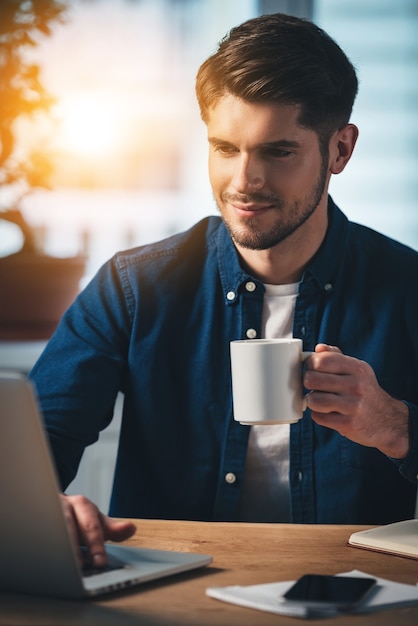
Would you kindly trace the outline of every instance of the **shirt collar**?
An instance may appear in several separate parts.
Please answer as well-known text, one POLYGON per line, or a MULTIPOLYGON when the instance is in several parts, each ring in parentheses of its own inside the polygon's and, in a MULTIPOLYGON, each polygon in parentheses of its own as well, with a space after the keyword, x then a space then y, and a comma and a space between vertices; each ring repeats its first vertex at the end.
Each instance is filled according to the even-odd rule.
POLYGON ((252 281, 262 285, 261 281, 256 281, 253 277, 244 271, 240 265, 238 253, 233 243, 230 235, 223 221, 221 221, 219 228, 215 235, 217 249, 220 278, 223 290, 226 305, 233 304, 238 298, 241 285, 245 282, 252 281))
POLYGON ((348 232, 348 219, 341 211, 333 201, 330 196, 328 199, 328 228, 325 238, 317 252, 308 264, 302 279, 303 283, 309 280, 310 282, 314 281, 318 289, 325 295, 329 295, 333 290, 345 255, 348 232))

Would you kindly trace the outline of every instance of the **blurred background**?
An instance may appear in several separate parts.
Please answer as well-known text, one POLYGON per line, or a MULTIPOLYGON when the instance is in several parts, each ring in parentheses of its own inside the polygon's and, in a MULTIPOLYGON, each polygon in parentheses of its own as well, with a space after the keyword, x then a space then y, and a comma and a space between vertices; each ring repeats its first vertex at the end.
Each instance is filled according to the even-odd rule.
MULTIPOLYGON (((187 228, 206 215, 217 213, 208 182, 206 134, 195 99, 194 84, 197 69, 231 27, 257 15, 280 11, 313 19, 339 42, 358 70, 360 89, 352 119, 361 129, 354 156, 344 173, 332 179, 331 194, 349 218, 372 227, 418 249, 418 0, 0 0, 0 366, 29 372, 63 310, 57 306, 55 318, 44 320, 54 310, 56 297, 64 283, 62 261, 72 268, 74 283, 67 303, 115 251, 148 242, 187 228), (32 312, 32 304, 41 305, 41 311, 32 312)), ((112 425, 100 436, 100 443, 86 450, 78 476, 69 491, 85 493, 106 511, 110 495, 122 400, 119 396, 112 425)))
MULTIPOLYGON (((19 201, 19 206, 49 254, 67 256, 85 252, 88 259, 84 284, 108 257, 119 249, 151 241, 183 229, 216 210, 207 179, 205 129, 199 117, 194 94, 194 78, 200 64, 214 49, 217 42, 231 26, 261 13, 282 11, 312 18, 335 38, 358 68, 360 89, 352 120, 360 127, 360 137, 354 156, 346 171, 332 181, 331 194, 350 218, 375 228, 418 248, 418 176, 418 3, 414 0, 192 0, 62 0, 66 10, 63 22, 52 24, 50 36, 40 36, 37 44, 26 51, 40 69, 40 80, 55 102, 48 112, 39 112, 16 120, 16 152, 36 159, 37 165, 47 163, 50 189, 34 188, 19 201)), ((7 235, 1 232, 0 255, 20 246, 19 234, 9 227, 7 235)), ((0 210, 11 206, 20 190, 3 184, 0 188, 0 210)))

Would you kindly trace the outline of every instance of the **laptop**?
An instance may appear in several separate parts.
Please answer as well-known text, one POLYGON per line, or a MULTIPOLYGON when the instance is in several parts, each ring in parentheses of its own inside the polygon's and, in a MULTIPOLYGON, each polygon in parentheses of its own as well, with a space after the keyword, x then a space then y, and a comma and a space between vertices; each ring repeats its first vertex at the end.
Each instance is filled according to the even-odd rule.
POLYGON ((104 571, 82 572, 76 550, 72 544, 61 505, 58 482, 32 384, 23 374, 3 371, 0 377, 0 591, 17 592, 72 599, 94 596, 208 565, 213 560, 209 555, 149 549, 110 544, 105 544, 110 566, 104 571))

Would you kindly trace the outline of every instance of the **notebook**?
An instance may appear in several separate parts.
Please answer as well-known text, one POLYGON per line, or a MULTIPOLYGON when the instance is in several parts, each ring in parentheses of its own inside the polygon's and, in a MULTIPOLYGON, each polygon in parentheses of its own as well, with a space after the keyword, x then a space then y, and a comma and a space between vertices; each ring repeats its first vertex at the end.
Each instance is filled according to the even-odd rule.
POLYGON ((354 547, 362 548, 411 558, 418 559, 418 519, 412 519, 379 526, 371 529, 355 532, 349 537, 348 544, 354 547))
POLYGON ((76 551, 71 542, 62 510, 57 479, 32 384, 23 374, 0 371, 0 591, 19 592, 71 599, 94 596, 207 565, 213 560, 209 555, 157 550, 110 544, 106 546, 109 559, 116 562, 116 569, 86 574, 82 574, 76 551))

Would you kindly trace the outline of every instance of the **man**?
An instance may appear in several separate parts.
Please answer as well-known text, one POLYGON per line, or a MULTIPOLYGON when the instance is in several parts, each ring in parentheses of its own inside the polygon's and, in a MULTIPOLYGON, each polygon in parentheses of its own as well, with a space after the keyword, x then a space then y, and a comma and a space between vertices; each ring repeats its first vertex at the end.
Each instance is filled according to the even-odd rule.
MULTIPOLYGON (((357 89, 355 70, 337 44, 311 22, 278 14, 253 19, 234 29, 197 73, 197 94, 203 120, 208 128, 210 181, 221 216, 205 219, 184 234, 117 255, 103 267, 70 308, 33 371, 63 490, 74 478, 84 448, 97 440, 98 432, 109 424, 117 391, 126 394, 110 513, 119 517, 167 518, 312 523, 387 523, 414 515, 418 468, 418 335, 416 331, 418 253, 368 229, 349 222, 327 195, 330 177, 343 171, 355 146, 358 130, 349 120, 357 89), (229 342, 238 338, 292 336, 303 338, 304 350, 316 350, 308 361, 303 383, 310 392, 303 420, 290 426, 247 427, 234 422, 232 412, 229 342)), ((103 562, 103 538, 122 539, 133 531, 131 524, 109 520, 83 497, 63 497, 72 530, 88 546, 96 563, 103 562)))

